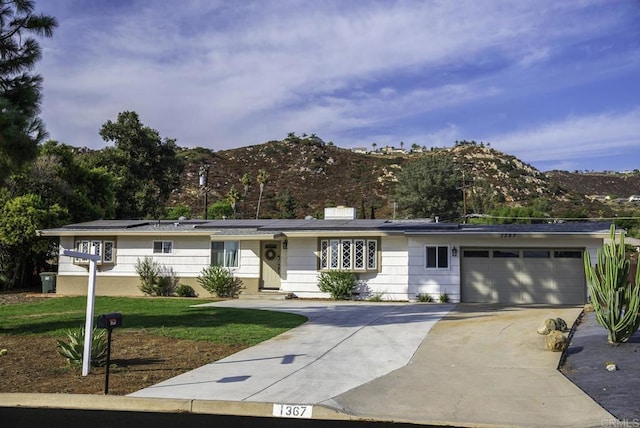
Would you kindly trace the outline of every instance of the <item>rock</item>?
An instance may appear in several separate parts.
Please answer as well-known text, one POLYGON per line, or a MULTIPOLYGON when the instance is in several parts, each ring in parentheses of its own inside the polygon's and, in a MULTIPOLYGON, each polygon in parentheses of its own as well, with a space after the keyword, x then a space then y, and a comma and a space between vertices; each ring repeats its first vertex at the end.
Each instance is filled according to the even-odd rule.
POLYGON ((556 318, 556 330, 562 331, 563 332, 568 330, 568 327, 566 322, 561 318, 556 318))
POLYGON ((537 330, 538 333, 543 335, 547 335, 548 334, 552 331, 556 330, 556 320, 550 318, 545 321, 537 330))
POLYGON ((566 349, 567 345, 567 337, 561 332, 557 330, 552 330, 546 337, 546 345, 548 350, 555 352, 560 352, 566 349))
POLYGON ((7 349, 1 349, 0 352, 0 356, 2 356, 7 355, 8 351, 7 349))
POLYGON ((605 362, 605 367, 608 371, 612 372, 617 370, 617 366, 615 363, 611 362, 607 362, 606 364, 605 362))

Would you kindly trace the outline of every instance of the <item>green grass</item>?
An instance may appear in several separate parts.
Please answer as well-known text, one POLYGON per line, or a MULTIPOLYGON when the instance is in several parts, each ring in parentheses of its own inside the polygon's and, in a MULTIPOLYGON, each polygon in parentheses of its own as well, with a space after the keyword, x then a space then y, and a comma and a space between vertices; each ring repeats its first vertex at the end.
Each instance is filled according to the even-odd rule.
MULTIPOLYGON (((113 312, 121 312, 123 320, 123 327, 114 330, 114 334, 126 334, 126 330, 144 330, 152 334, 191 340, 210 341, 227 344, 253 345, 268 339, 305 322, 306 318, 299 315, 259 310, 212 307, 191 307, 196 302, 188 299, 166 298, 143 298, 97 297, 95 303, 95 316, 113 312)), ((64 297, 43 299, 33 303, 0 306, 0 335, 44 335, 60 337, 65 335, 66 330, 84 327, 86 306, 86 297, 64 297)))

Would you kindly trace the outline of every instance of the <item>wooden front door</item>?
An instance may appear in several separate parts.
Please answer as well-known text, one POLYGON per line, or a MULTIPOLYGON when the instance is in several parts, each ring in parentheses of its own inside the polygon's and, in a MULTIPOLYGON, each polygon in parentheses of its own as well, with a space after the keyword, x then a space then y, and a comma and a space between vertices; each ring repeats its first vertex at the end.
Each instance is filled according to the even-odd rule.
POLYGON ((260 289, 279 289, 281 284, 281 278, 280 274, 281 264, 281 243, 278 241, 267 241, 261 243, 261 274, 260 289))

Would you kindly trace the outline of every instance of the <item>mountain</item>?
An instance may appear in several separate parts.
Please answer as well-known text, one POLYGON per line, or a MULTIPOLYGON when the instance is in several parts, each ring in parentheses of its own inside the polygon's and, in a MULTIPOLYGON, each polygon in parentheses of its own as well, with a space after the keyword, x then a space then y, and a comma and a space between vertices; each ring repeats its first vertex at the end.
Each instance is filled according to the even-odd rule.
POLYGON ((264 170, 267 175, 260 210, 260 218, 322 216, 324 207, 342 205, 358 208, 358 218, 392 218, 394 214, 393 193, 398 174, 406 165, 424 156, 430 156, 435 153, 449 155, 463 172, 464 180, 460 183, 461 197, 464 188, 464 212, 469 213, 486 213, 497 206, 528 206, 541 200, 550 201, 552 216, 562 214, 600 216, 611 213, 615 207, 586 198, 585 195, 600 194, 622 196, 640 193, 640 173, 627 178, 608 175, 580 174, 557 171, 544 173, 511 155, 503 153, 482 143, 464 141, 447 148, 400 150, 387 147, 374 152, 362 153, 337 147, 315 136, 301 137, 290 135, 283 140, 216 152, 204 148, 184 149, 180 152, 186 165, 181 188, 176 191, 170 204, 189 206, 194 217, 202 216, 205 201, 203 189, 198 185, 201 165, 209 164, 208 183, 208 205, 224 199, 231 188, 235 188, 241 196, 237 209, 237 218, 256 218, 259 190, 256 180, 259 170, 264 170), (241 179, 246 172, 252 179, 246 195, 241 179))

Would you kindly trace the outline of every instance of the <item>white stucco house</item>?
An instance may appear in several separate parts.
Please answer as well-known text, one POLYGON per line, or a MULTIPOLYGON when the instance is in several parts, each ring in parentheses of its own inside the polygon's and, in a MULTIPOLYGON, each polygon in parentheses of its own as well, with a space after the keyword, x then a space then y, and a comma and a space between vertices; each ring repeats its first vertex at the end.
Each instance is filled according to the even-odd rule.
POLYGON ((203 268, 211 264, 220 264, 229 268, 243 281, 245 295, 272 292, 292 293, 301 298, 328 297, 317 288, 318 274, 324 270, 343 269, 355 272, 364 289, 381 295, 386 300, 412 300, 421 294, 430 294, 436 298, 446 292, 452 301, 510 303, 582 304, 588 300, 583 263, 585 249, 594 264, 597 250, 608 236, 610 224, 600 222, 518 225, 484 225, 441 223, 425 220, 356 220, 353 209, 335 209, 327 211, 324 220, 195 220, 173 221, 141 220, 102 220, 70 225, 41 231, 42 236, 59 237, 60 254, 56 293, 71 295, 86 294, 89 262, 61 255, 66 248, 88 253, 92 244, 100 255, 96 283, 97 295, 141 295, 135 265, 138 260, 147 257, 173 269, 183 284, 191 285, 202 297, 208 294, 196 282, 203 268))

